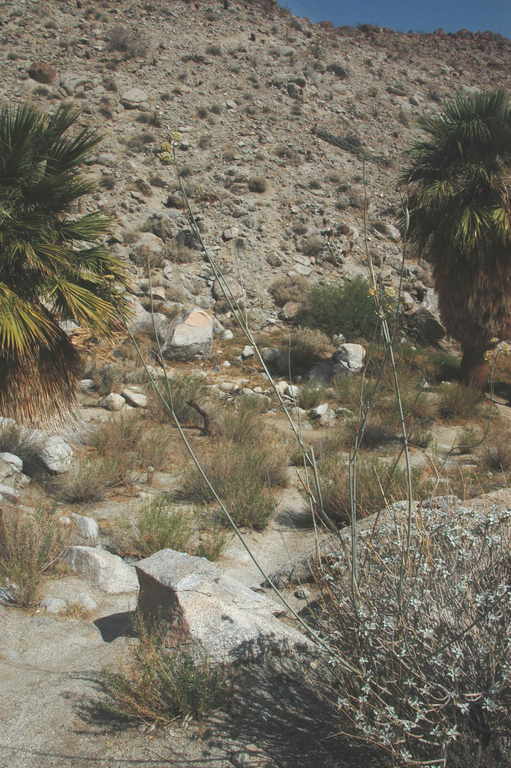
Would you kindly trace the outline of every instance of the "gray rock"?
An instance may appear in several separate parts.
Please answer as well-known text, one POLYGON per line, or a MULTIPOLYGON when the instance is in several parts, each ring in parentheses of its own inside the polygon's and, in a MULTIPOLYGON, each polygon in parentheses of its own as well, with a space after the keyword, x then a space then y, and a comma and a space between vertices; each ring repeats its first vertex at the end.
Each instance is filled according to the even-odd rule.
POLYGON ((76 513, 71 513, 71 517, 75 524, 81 537, 86 540, 88 544, 94 546, 99 538, 99 526, 95 519, 87 516, 83 516, 76 513))
POLYGON ((66 472, 70 469, 73 458, 73 449, 61 436, 53 435, 46 438, 41 449, 38 453, 40 459, 46 468, 50 471, 58 474, 66 472))
POLYGON ((244 297, 244 288, 235 280, 228 277, 221 282, 218 280, 213 281, 212 294, 215 300, 220 301, 225 301, 225 296, 222 284, 226 286, 228 296, 233 298, 234 300, 239 301, 244 297))
POLYGON ((17 504, 19 500, 20 496, 19 491, 12 487, 8 485, 2 484, 0 482, 0 499, 5 502, 11 504, 17 504))
POLYGON ((148 404, 148 397, 143 393, 139 391, 132 388, 127 388, 122 391, 122 396, 130 406, 134 407, 141 408, 146 408, 148 404))
POLYGON ((187 636, 201 644, 214 660, 223 660, 235 656, 237 651, 247 643, 272 634, 276 640, 286 640, 293 644, 307 645, 307 639, 296 630, 278 621, 276 614, 281 614, 281 607, 260 593, 256 592, 227 576, 208 560, 165 549, 137 563, 136 570, 140 585, 138 609, 145 618, 150 620, 159 619, 166 627, 168 644, 175 644, 176 640, 187 636))
MULTIPOLYGON (((23 462, 21 458, 11 453, 5 452, 0 453, 0 458, 1 462, 10 466, 14 472, 19 473, 23 472, 23 462)), ((0 473, 0 480, 3 479, 0 473)))
POLYGON ((80 391, 85 393, 88 392, 93 391, 95 388, 95 384, 93 380, 91 379, 84 379, 79 381, 78 387, 80 391))
POLYGON ((190 311, 184 313, 173 321, 161 324, 158 330, 161 340, 163 356, 167 359, 185 361, 201 358, 208 358, 211 352, 213 339, 213 319, 205 310, 195 308, 190 311))
POLYGON ((352 372, 358 372, 362 370, 366 354, 364 347, 358 344, 346 343, 339 347, 332 357, 335 366, 338 366, 352 372))
POLYGON ((254 356, 255 352, 254 347, 250 345, 246 345, 243 349, 241 353, 241 354, 242 359, 248 359, 254 356))
POLYGON ((60 598, 52 597, 46 597, 41 600, 40 604, 40 608, 51 614, 58 614, 65 610, 67 606, 66 600, 60 598))
POLYGON ((120 100, 122 105, 127 109, 139 109, 147 107, 148 95, 143 89, 134 87, 125 90, 120 93, 120 100))
POLYGON ((112 392, 100 400, 100 406, 110 411, 119 411, 125 406, 126 402, 123 396, 117 393, 112 392))
POLYGON ((93 586, 105 592, 113 594, 138 591, 138 583, 134 567, 126 564, 121 558, 106 551, 86 546, 72 546, 65 552, 64 559, 71 569, 84 578, 93 586))

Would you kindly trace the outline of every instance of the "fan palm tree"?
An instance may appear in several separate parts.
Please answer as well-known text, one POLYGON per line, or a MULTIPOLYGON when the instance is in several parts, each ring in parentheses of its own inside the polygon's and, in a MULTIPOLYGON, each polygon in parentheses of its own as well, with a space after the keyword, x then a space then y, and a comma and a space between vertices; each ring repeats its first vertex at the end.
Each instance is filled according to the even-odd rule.
POLYGON ((401 178, 409 187, 409 218, 408 237, 432 265, 441 316, 448 332, 462 347, 462 373, 465 383, 484 388, 488 375, 485 353, 501 338, 508 338, 511 332, 511 104, 508 95, 502 91, 466 95, 460 95, 448 103, 440 114, 420 119, 419 125, 428 137, 416 143, 409 152, 412 161, 401 178))
POLYGON ((60 107, 51 115, 42 114, 30 106, 0 109, 0 414, 33 423, 67 416, 74 403, 76 382, 79 371, 79 353, 60 325, 68 319, 90 329, 99 337, 108 337, 120 325, 127 312, 123 291, 127 280, 126 268, 103 244, 110 220, 98 212, 79 214, 79 200, 95 187, 80 176, 79 166, 101 139, 93 130, 77 127, 79 113, 67 107, 60 107))

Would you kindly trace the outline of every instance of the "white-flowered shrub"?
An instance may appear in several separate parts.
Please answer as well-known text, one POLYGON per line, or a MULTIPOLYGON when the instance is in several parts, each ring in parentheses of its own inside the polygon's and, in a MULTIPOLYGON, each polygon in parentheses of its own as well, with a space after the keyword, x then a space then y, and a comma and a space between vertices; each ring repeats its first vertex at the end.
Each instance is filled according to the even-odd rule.
POLYGON ((350 587, 351 561, 347 552, 330 561, 324 583, 324 610, 320 622, 326 638, 336 652, 331 657, 338 695, 339 731, 388 755, 384 765, 491 768, 511 766, 511 556, 510 543, 511 511, 466 509, 455 505, 450 499, 416 505, 408 539, 406 503, 395 504, 376 533, 363 534, 360 541, 358 598, 353 601, 350 587), (341 656, 359 671, 355 674, 340 663, 341 656))

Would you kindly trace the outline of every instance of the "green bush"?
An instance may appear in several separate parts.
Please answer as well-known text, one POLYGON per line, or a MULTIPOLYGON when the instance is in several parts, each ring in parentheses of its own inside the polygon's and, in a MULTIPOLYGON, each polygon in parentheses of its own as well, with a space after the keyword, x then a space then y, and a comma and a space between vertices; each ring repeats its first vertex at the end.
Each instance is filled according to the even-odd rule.
POLYGON ((307 308, 304 312, 301 319, 304 325, 321 330, 330 336, 341 332, 347 340, 361 338, 369 340, 375 338, 379 323, 374 299, 370 292, 368 281, 360 277, 356 277, 351 281, 314 286, 309 293, 307 301, 307 308))
MULTIPOLYGON (((205 377, 192 374, 180 374, 168 378, 168 382, 163 376, 158 382, 158 388, 167 404, 172 407, 179 421, 188 426, 202 426, 202 419, 196 410, 187 403, 191 401, 203 402, 208 393, 205 377)), ((151 412, 155 419, 162 422, 173 422, 172 417, 158 396, 154 396, 153 402, 151 406, 151 412)))
POLYGON ((292 377, 306 373, 317 363, 331 356, 334 352, 334 348, 328 337, 319 329, 301 328, 291 332, 287 338, 282 340, 280 347, 280 354, 272 366, 278 374, 292 377))
POLYGON ((168 500, 165 496, 160 496, 143 507, 138 516, 137 526, 139 535, 136 548, 141 557, 146 557, 156 552, 167 548, 183 552, 188 551, 188 546, 193 533, 193 517, 186 511, 173 509, 168 500))

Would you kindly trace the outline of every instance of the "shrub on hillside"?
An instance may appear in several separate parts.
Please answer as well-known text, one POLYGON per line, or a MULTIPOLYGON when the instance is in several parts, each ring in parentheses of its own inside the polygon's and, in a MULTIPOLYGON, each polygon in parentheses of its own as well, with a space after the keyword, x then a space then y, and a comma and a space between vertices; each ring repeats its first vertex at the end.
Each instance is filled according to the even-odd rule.
POLYGON ((317 285, 312 288, 308 296, 306 309, 303 314, 302 319, 303 324, 313 328, 319 329, 331 336, 335 334, 342 333, 347 340, 354 339, 361 337, 371 341, 376 335, 379 323, 374 299, 370 292, 369 285, 365 279, 357 277, 348 282, 317 285))
POLYGON ((330 340, 322 331, 315 329, 300 328, 291 332, 287 338, 282 340, 280 347, 280 355, 272 365, 280 375, 293 377, 307 372, 317 363, 330 357, 334 353, 334 348, 330 340))
POLYGON ((285 277, 277 278, 271 285, 269 290, 275 301, 278 306, 282 306, 289 302, 293 302, 302 303, 310 290, 310 282, 305 278, 298 275, 294 277, 285 277))

